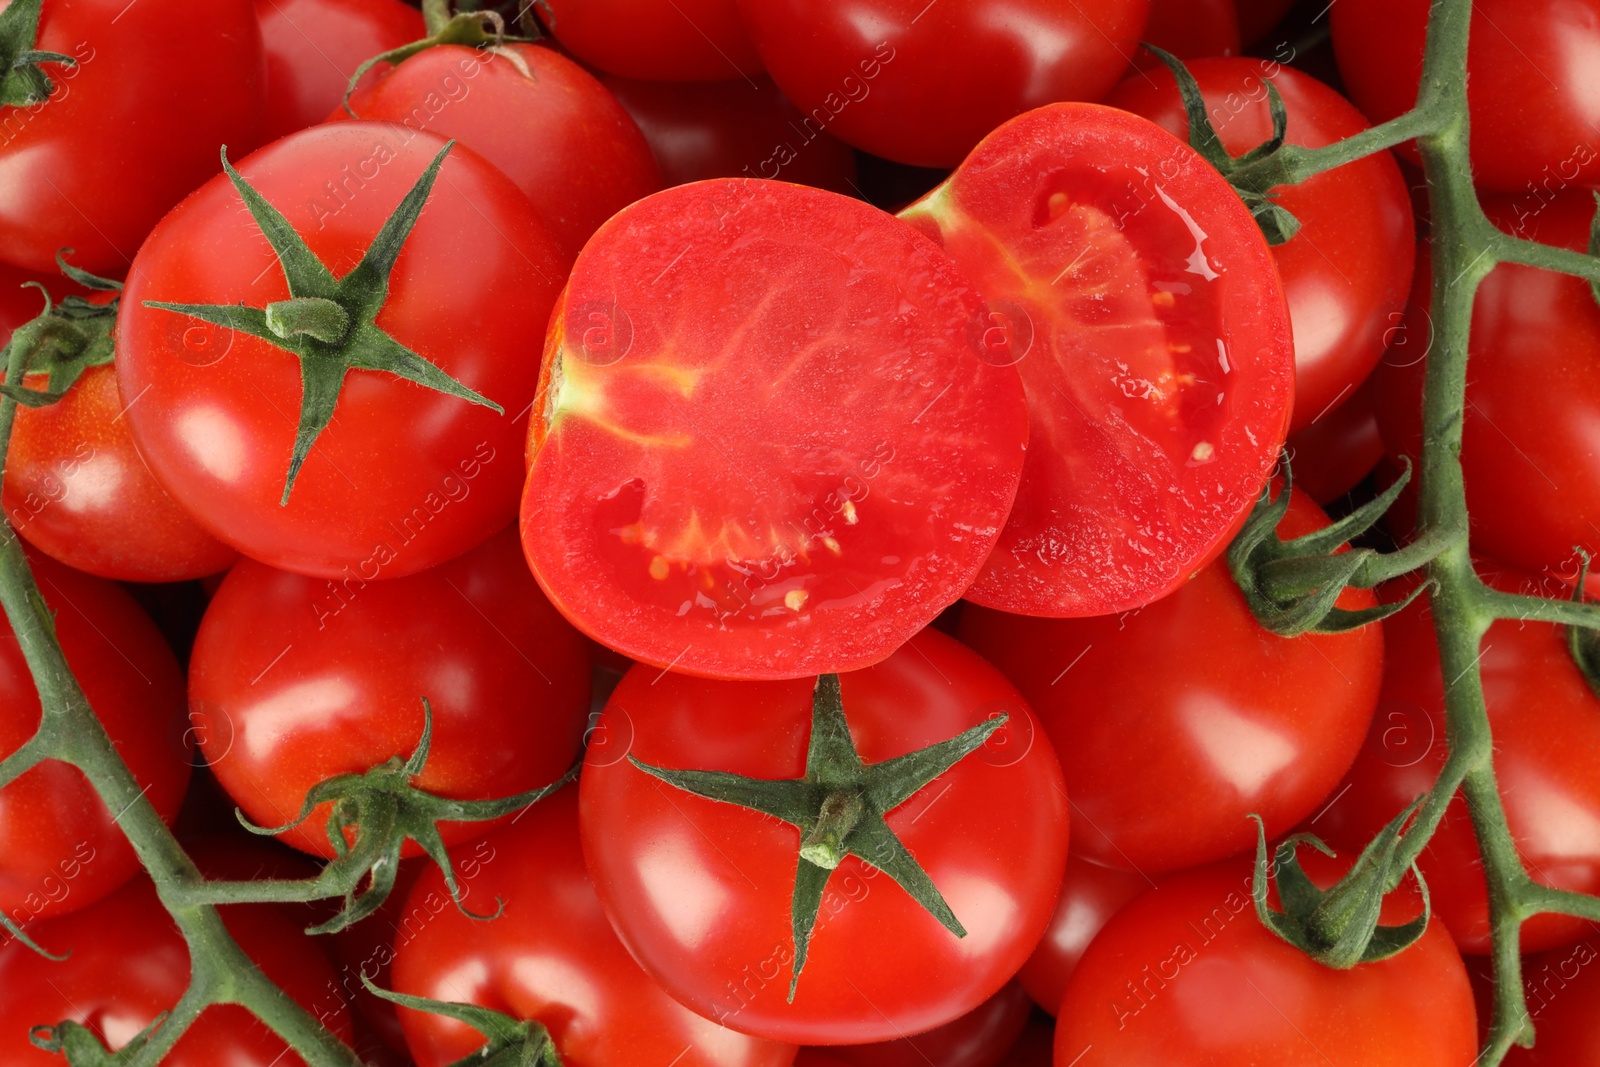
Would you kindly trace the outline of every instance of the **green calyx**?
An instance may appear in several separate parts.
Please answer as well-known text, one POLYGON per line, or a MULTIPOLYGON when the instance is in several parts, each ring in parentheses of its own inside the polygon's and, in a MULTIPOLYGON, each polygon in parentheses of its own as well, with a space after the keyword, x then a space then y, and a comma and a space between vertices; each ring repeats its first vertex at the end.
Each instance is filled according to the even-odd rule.
POLYGON ((788 999, 792 1003, 830 874, 850 854, 888 875, 956 937, 964 937, 966 932, 928 875, 885 821, 887 814, 984 743, 1008 719, 1004 713, 947 740, 896 758, 871 765, 863 764, 849 733, 837 674, 820 675, 814 688, 811 731, 804 777, 771 781, 718 771, 665 769, 628 757, 635 767, 688 793, 757 811, 795 826, 802 834, 791 906, 794 961, 788 999))
POLYGON ((303 387, 301 413, 280 504, 287 505, 295 480, 316 439, 331 421, 346 374, 352 370, 381 371, 503 414, 503 408, 454 379, 426 358, 400 344, 374 323, 388 295, 389 277, 402 248, 425 205, 444 160, 456 142, 450 141, 442 148, 384 224, 357 266, 337 281, 278 210, 270 204, 230 165, 224 146, 221 164, 259 227, 274 248, 292 296, 263 308, 145 301, 143 306, 179 313, 256 337, 300 358, 303 387))
POLYGON ((1142 46, 1157 57, 1174 75, 1186 112, 1191 146, 1227 179, 1250 211, 1270 245, 1286 243, 1299 231, 1300 224, 1294 215, 1278 204, 1272 192, 1275 187, 1292 183, 1293 179, 1277 156, 1285 141, 1287 122, 1286 108, 1276 88, 1269 79, 1265 83, 1274 132, 1268 140, 1240 156, 1233 156, 1224 148, 1211 120, 1198 84, 1180 59, 1146 42, 1142 46))
POLYGON ((0 73, 0 106, 30 106, 47 100, 55 87, 41 67, 45 64, 76 66, 76 59, 63 54, 37 50, 36 45, 42 0, 15 0, 0 16, 0 73))
POLYGON ((1384 896, 1398 885, 1407 868, 1398 860, 1402 829, 1423 801, 1420 797, 1397 816, 1370 842, 1344 877, 1327 891, 1317 887, 1300 866, 1296 850, 1305 843, 1330 856, 1335 854, 1314 835, 1296 834, 1278 845, 1274 863, 1270 865, 1264 827, 1258 816, 1258 847, 1252 894, 1258 918, 1277 936, 1327 966, 1344 969, 1394 956, 1416 942, 1425 931, 1432 911, 1427 886, 1419 869, 1413 863, 1409 868, 1421 892, 1423 910, 1415 920, 1391 927, 1379 923, 1384 896), (1269 879, 1274 865, 1282 911, 1268 907, 1269 879))
POLYGON ((479 11, 471 0, 459 0, 453 14, 448 0, 421 0, 426 37, 383 53, 364 61, 350 76, 342 102, 346 112, 353 117, 358 117, 349 104, 350 97, 368 71, 380 64, 396 65, 427 49, 441 45, 457 45, 494 51, 511 59, 526 77, 529 73, 524 63, 509 50, 501 51, 504 45, 512 43, 531 43, 536 37, 507 34, 504 18, 495 11, 479 11))
POLYGON ((265 828, 254 825, 240 812, 235 813, 247 830, 262 835, 277 835, 304 822, 320 804, 333 804, 325 830, 336 856, 328 866, 340 868, 350 889, 337 916, 306 931, 314 934, 338 932, 374 912, 381 906, 396 882, 402 846, 408 838, 417 842, 442 871, 453 901, 462 912, 474 918, 491 918, 495 915, 477 915, 463 907, 460 887, 437 825, 440 821, 478 821, 498 818, 536 803, 574 779, 577 767, 553 784, 510 797, 484 801, 453 800, 422 791, 413 782, 424 770, 430 750, 433 721, 431 704, 424 698, 424 728, 416 750, 405 760, 394 757, 364 773, 340 775, 322 782, 310 789, 296 818, 280 827, 265 828), (358 888, 364 880, 353 875, 365 872, 365 889, 358 888))
POLYGON ((473 1004, 439 1001, 378 988, 363 972, 361 979, 371 993, 394 1004, 454 1019, 474 1028, 487 1039, 483 1047, 447 1067, 562 1067, 563 1062, 547 1027, 535 1021, 517 1019, 507 1014, 473 1004))
MULTIPOLYGON (((15 330, 8 345, 0 351, 0 357, 9 359, 12 350, 20 346, 24 351, 27 374, 49 374, 47 390, 39 391, 20 385, 0 384, 0 393, 26 407, 43 407, 59 401, 88 368, 113 362, 115 351, 113 336, 119 300, 96 304, 74 294, 53 305, 43 286, 28 282, 44 295, 45 307, 39 316, 15 330)), ((85 287, 101 291, 120 292, 122 283, 96 276, 67 264, 60 252, 56 259, 65 276, 85 287)))
MULTIPOLYGON (((1600 631, 1592 628, 1569 625, 1566 629, 1567 644, 1571 657, 1593 693, 1600 699, 1600 631)), ((1591 560, 1587 552, 1580 548, 1576 550, 1581 561, 1572 596, 1573 603, 1585 603, 1585 587, 1590 570, 1591 560)))
POLYGON ((1274 498, 1269 482, 1227 553, 1227 565, 1256 619, 1268 631, 1287 638, 1310 632, 1335 633, 1355 629, 1399 612, 1428 586, 1419 584, 1403 601, 1357 610, 1340 609, 1335 602, 1346 588, 1371 588, 1381 581, 1415 567, 1418 561, 1404 551, 1385 555, 1367 547, 1338 551, 1347 541, 1369 530, 1396 500, 1410 477, 1409 462, 1400 478, 1374 500, 1321 530, 1287 541, 1278 538, 1276 529, 1289 507, 1293 474, 1285 461, 1284 489, 1274 498))
POLYGON ((113 1067, 130 1062, 150 1041, 152 1036, 170 1017, 170 1011, 159 1012, 148 1025, 114 1053, 108 1050, 94 1031, 75 1021, 64 1021, 56 1025, 35 1027, 30 1033, 30 1042, 37 1048, 48 1053, 64 1055, 70 1067, 113 1067))

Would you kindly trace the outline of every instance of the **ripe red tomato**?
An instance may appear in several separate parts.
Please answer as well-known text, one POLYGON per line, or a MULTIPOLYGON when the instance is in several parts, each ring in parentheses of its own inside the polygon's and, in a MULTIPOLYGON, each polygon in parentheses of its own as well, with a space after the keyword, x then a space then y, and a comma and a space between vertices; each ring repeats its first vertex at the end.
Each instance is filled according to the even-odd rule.
POLYGON ((1147 20, 1151 0, 1089 0, 1063 4, 1055 0, 1016 0, 998 9, 983 0, 851 0, 822 6, 803 0, 739 0, 739 11, 774 82, 810 117, 808 123, 868 152, 900 162, 923 166, 954 166, 995 127, 1018 114, 1059 100, 1096 100, 1122 76, 1147 20))
POLYGON ((1600 950, 1592 940, 1523 959, 1523 978, 1528 1010, 1537 1032, 1533 1049, 1513 1046, 1503 1063, 1508 1067, 1600 1067, 1600 1046, 1594 1022, 1600 1014, 1600 950))
POLYGON ((75 265, 99 274, 122 274, 150 229, 179 200, 213 173, 219 143, 243 153, 258 144, 264 93, 264 66, 260 31, 251 0, 219 0, 207 4, 202 20, 187 5, 167 3, 128 4, 125 0, 49 0, 42 7, 34 48, 73 57, 75 64, 47 63, 40 68, 54 87, 47 100, 0 110, 0 259, 52 274, 58 248, 73 247, 75 265))
MULTIPOLYGON (((1473 3, 1467 68, 1473 178, 1479 189, 1514 191, 1536 204, 1553 188, 1600 179, 1600 150, 1595 143, 1595 130, 1600 121, 1600 99, 1591 89, 1592 67, 1600 42, 1600 0, 1477 0, 1473 3)), ((1354 102, 1373 122, 1385 121, 1415 106, 1422 66, 1430 0, 1343 0, 1331 6, 1331 30, 1340 72, 1354 102)), ((1401 152, 1416 162, 1415 146, 1407 144, 1401 152)))
MULTIPOLYGON (((1502 264, 1481 283, 1473 310, 1469 377, 1461 453, 1474 550, 1532 572, 1548 571, 1573 581, 1577 567, 1575 546, 1600 556, 1600 536, 1592 521, 1600 512, 1600 309, 1585 281, 1515 264, 1502 264)), ((1404 329, 1407 343, 1394 348, 1379 371, 1378 420, 1386 447, 1391 456, 1418 458, 1421 440, 1421 392, 1431 331, 1428 257, 1424 248, 1404 329)), ((1551 199, 1527 201, 1505 197, 1484 197, 1490 216, 1506 231, 1577 250, 1586 249, 1595 203, 1588 189, 1574 189, 1551 199)))
MULTIPOLYGON (((550 48, 512 43, 493 50, 445 44, 425 49, 363 85, 350 98, 349 107, 358 117, 395 122, 456 139, 477 151, 512 179, 533 203, 571 260, 599 225, 624 206, 661 188, 661 175, 651 149, 629 115, 605 87, 579 65, 550 48)), ((341 106, 329 118, 339 120, 348 116, 341 106)))
POLYGON ((857 195, 855 154, 846 144, 812 126, 808 127, 802 113, 766 77, 711 83, 672 83, 648 82, 608 75, 601 79, 638 125, 661 167, 664 186, 721 177, 753 177, 784 180, 850 195, 857 195))
POLYGON ((761 63, 733 0, 543 0, 538 9, 553 35, 566 48, 587 63, 602 70, 627 77, 663 81, 713 81, 752 77, 762 72, 761 63))
POLYGON ((1385 453, 1376 413, 1378 375, 1368 377, 1349 397, 1304 428, 1290 435, 1286 444, 1291 464, 1295 487, 1324 507, 1350 492, 1375 468, 1385 453))
POLYGON ((972 1011, 944 1025, 916 1035, 873 1044, 802 1048, 793 1067, 994 1067, 1021 1034, 1034 1003, 1020 985, 1013 981, 972 1011))
MULTIPOLYGON (((1318 807, 1351 765, 1371 722, 1383 673, 1384 637, 1376 625, 1341 634, 1281 638, 1257 623, 1223 560, 1177 591, 1131 614, 1074 620, 1041 620, 968 606, 958 634, 1008 675, 1034 707, 1059 754, 1073 804, 1073 846, 1085 859, 1150 874, 1193 866, 1252 848, 1258 836, 1252 813, 1263 817, 1269 837, 1285 832, 1318 807)), ((1280 529, 1284 538, 1325 527, 1326 516, 1298 493, 1280 529)), ((1370 591, 1349 590, 1339 604, 1353 610, 1377 603, 1370 591)))
MULTIPOLYGON (((1150 43, 1183 59, 1210 57, 1236 56, 1241 52, 1240 29, 1234 0, 1151 0, 1149 19, 1141 40, 1150 43)), ((1146 55, 1140 67, 1153 71, 1160 67, 1159 63, 1150 63, 1146 55)))
POLYGON ((1021 385, 1013 369, 984 362, 971 334, 981 321, 979 298, 954 264, 914 230, 870 206, 826 192, 775 182, 739 178, 675 187, 633 205, 608 222, 582 252, 550 325, 521 520, 527 556, 551 600, 584 632, 636 660, 712 677, 790 678, 862 667, 881 660, 961 595, 982 563, 1011 506, 1028 436, 1021 385))
MULTIPOLYGON (((91 908, 41 924, 30 931, 54 952, 71 952, 65 961, 47 961, 16 941, 0 949, 0 985, 7 993, 0 1001, 0 1054, 11 1067, 59 1067, 63 1057, 36 1048, 28 1041, 31 1028, 72 1020, 92 1029, 114 1052, 177 1002, 190 981, 190 958, 185 942, 147 879, 141 877, 91 908)), ((221 910, 228 930, 270 979, 346 1043, 353 1037, 349 1009, 337 990, 328 958, 302 931, 299 916, 272 906, 246 905, 221 910)), ((262 1022, 238 1005, 208 1007, 161 1062, 164 1067, 304 1067, 304 1061, 262 1022)))
MULTIPOLYGON (((160 482, 204 527, 245 554, 275 566, 332 579, 376 569, 391 578, 428 568, 479 543, 512 520, 521 473, 518 417, 535 394, 538 363, 529 347, 529 324, 545 322, 562 274, 560 252, 524 195, 484 158, 458 144, 445 160, 436 185, 401 250, 376 324, 396 341, 502 407, 506 414, 375 371, 355 370, 345 378, 332 422, 317 439, 286 505, 281 504, 304 386, 299 358, 256 337, 144 304, 144 300, 262 307, 289 297, 284 272, 231 182, 220 174, 165 218, 143 247, 123 298, 118 323, 118 376, 135 442, 160 482)), ((349 122, 318 127, 289 136, 239 163, 241 175, 277 207, 334 275, 348 273, 445 142, 436 135, 384 124, 349 122)))
POLYGON ((351 75, 366 60, 425 37, 424 24, 418 11, 397 0, 255 0, 266 57, 267 82, 264 141, 271 141, 320 122, 342 101, 351 75))
MULTIPOLYGON (((1294 415, 1290 430, 1301 430, 1352 394, 1383 356, 1388 334, 1404 310, 1410 289, 1415 249, 1414 226, 1408 191, 1392 155, 1379 152, 1278 191, 1277 202, 1299 220, 1302 228, 1291 240, 1272 249, 1288 304, 1296 367, 1294 415)), ((1238 157, 1273 135, 1266 86, 1269 80, 1283 98, 1288 116, 1286 143, 1317 148, 1365 131, 1369 124, 1344 97, 1312 77, 1271 60, 1238 57, 1197 60, 1189 63, 1224 149, 1238 157)), ((1188 123, 1172 73, 1164 68, 1141 73, 1117 85, 1105 102, 1152 119, 1180 138, 1189 138, 1188 123)))
MULTIPOLYGON (((31 552, 29 559, 45 602, 54 611, 56 631, 69 663, 94 711, 155 809, 170 823, 176 816, 190 777, 190 743, 183 731, 183 675, 174 656, 152 622, 124 591, 107 581, 80 574, 31 552)), ((135 874, 140 863, 109 810, 77 769, 50 759, 0 789, 0 910, 18 926, 77 910, 102 899, 135 874)), ((36 733, 41 715, 38 692, 15 637, 7 624, 0 640, 0 755, 10 755, 36 733)))
MULTIPOLYGON (((1478 664, 1495 745, 1495 765, 1509 826, 1529 875, 1539 882, 1584 893, 1600 892, 1600 772, 1600 703, 1573 662, 1559 627, 1532 621, 1503 620, 1490 625, 1478 664)), ((1382 623, 1390 656, 1372 729, 1346 780, 1349 788, 1315 828, 1336 844, 1352 850, 1363 846, 1381 827, 1431 786, 1445 759, 1444 690, 1431 614, 1422 600, 1382 623)), ((1477 845, 1464 799, 1456 797, 1418 862, 1432 893, 1433 908, 1464 952, 1486 953, 1491 948, 1487 893, 1477 845)), ((1536 951, 1572 942, 1591 930, 1589 922, 1566 916, 1542 914, 1522 925, 1523 950, 1536 951)), ((1488 582, 1511 591, 1538 590, 1533 578, 1486 563, 1479 568, 1488 582)))
MULTIPOLYGON (((1326 967, 1275 936, 1255 916, 1251 896, 1252 862, 1239 860, 1171 877, 1120 910, 1090 945, 1070 983, 1056 1025, 1055 1064, 1085 1067, 1208 1067, 1219 1064, 1311 1064, 1339 1067, 1464 1067, 1475 1062, 1477 1047, 1473 999, 1463 962, 1439 922, 1432 923, 1418 942, 1391 958, 1342 971, 1326 967)), ((1407 922, 1421 911, 1416 893, 1401 892, 1384 902, 1385 923, 1407 922)), ((1307 873, 1325 889, 1347 865, 1320 862, 1302 850, 1307 873)))
POLYGON ((1033 432, 1015 508, 967 599, 1001 610, 1047 616, 1097 615, 1141 606, 1183 584, 1221 550, 1255 501, 1284 441, 1295 372, 1287 313, 1272 256, 1256 224, 1232 188, 1188 146, 1145 119, 1099 105, 1059 104, 1019 117, 990 134, 945 183, 900 214, 936 238, 989 299, 980 339, 996 362, 1016 364, 1027 392, 1033 432))
MULTIPOLYGON (((439 870, 427 869, 412 890, 395 944, 394 987, 398 992, 447 1001, 473 1003, 545 1024, 566 1067, 626 1067, 648 1063, 684 1067, 784 1067, 793 1060, 794 1048, 727 1030, 674 1001, 640 969, 617 939, 597 899, 579 845, 577 792, 569 787, 526 810, 518 820, 477 843, 471 859, 461 863, 469 908, 483 908, 494 900, 504 906, 499 918, 486 922, 463 915, 451 902, 439 870)), ((400 1021, 419 1067, 440 1067, 468 1056, 484 1043, 483 1036, 462 1023, 441 1016, 401 1008, 400 1021)))
POLYGON ((669 993, 702 1014, 749 1033, 808 1044, 853 1044, 887 1040, 947 1023, 993 995, 1020 966, 1048 924, 1066 859, 1067 802, 1054 753, 1015 689, 979 658, 938 631, 925 630, 883 663, 841 676, 843 706, 852 741, 869 766, 941 742, 1006 710, 1012 717, 981 747, 887 814, 888 825, 915 857, 967 932, 959 939, 878 868, 847 855, 824 886, 821 913, 792 1002, 787 1001, 795 957, 791 918, 800 836, 794 827, 747 809, 682 792, 637 769, 624 756, 667 768, 713 769, 775 780, 805 774, 812 720, 813 681, 722 682, 637 666, 626 674, 603 712, 580 779, 584 849, 601 900, 625 945, 669 993))
MULTIPOLYGON (((428 698, 435 714, 431 752, 418 784, 432 793, 464 799, 491 799, 530 790, 560 778, 576 758, 589 705, 589 661, 582 641, 541 596, 522 559, 514 530, 508 530, 471 552, 420 575, 386 581, 376 573, 326 583, 244 560, 232 570, 206 611, 190 664, 190 703, 202 750, 224 788, 258 826, 277 826, 295 817, 310 786, 338 774, 359 772, 415 749, 425 723, 421 699, 428 698)), ((309 853, 330 856, 325 806, 280 839, 309 853)), ((489 828, 483 823, 441 824, 446 842, 472 839, 489 828)))
POLYGON ((1059 1007, 1069 980, 1085 950, 1112 915, 1153 883, 1146 876, 1105 866, 1085 860, 1074 852, 1069 858, 1061 893, 1049 927, 1034 953, 1019 971, 1018 978, 1035 1003, 1053 1015, 1059 1007))

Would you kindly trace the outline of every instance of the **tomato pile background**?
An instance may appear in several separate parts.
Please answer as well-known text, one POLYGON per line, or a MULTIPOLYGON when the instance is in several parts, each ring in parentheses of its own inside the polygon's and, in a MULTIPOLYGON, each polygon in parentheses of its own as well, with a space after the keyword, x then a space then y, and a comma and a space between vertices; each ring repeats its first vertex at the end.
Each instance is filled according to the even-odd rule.
MULTIPOLYGON (((1432 263, 1464 264, 1458 204, 1430 197, 1415 143, 1318 163, 1416 102, 1428 0, 913 0, 548 0, 489 11, 367 0, 0 0, 0 335, 9 336, 5 456, 0 593, 16 628, 0 647, 0 1061, 65 1063, 864 1067, 1306 1063, 1467 1066, 1523 1019, 1493 1019, 1495 975, 1517 960, 1537 1047, 1510 1049, 1506 1064, 1600 1066, 1600 881, 1600 640, 1530 605, 1582 599, 1600 536, 1600 284, 1496 256, 1473 305, 1460 455, 1472 541, 1447 545, 1423 392, 1439 333, 1432 263), (1426 832, 1406 821, 1475 729, 1463 719, 1453 558, 1511 600, 1482 612, 1469 683, 1492 725, 1498 811, 1456 795, 1426 832), (1144 41, 1183 60, 1216 139, 1195 136, 1177 77, 1144 41), (1495 900, 1511 863, 1525 924, 1495 900)), ((1585 92, 1600 51, 1600 1, 1476 3, 1471 44, 1471 173, 1486 217, 1505 234, 1593 254, 1600 110, 1585 92)))

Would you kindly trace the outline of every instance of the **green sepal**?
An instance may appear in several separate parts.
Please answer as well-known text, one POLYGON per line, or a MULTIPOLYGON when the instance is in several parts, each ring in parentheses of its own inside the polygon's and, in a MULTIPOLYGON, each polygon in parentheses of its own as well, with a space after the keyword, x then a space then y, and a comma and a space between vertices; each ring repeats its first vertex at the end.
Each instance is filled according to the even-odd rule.
MULTIPOLYGON (((24 286, 39 289, 46 303, 42 313, 16 329, 0 357, 8 360, 13 347, 22 346, 25 350, 25 374, 49 374, 47 389, 37 390, 21 385, 0 384, 0 394, 26 407, 44 407, 60 401, 88 368, 112 363, 115 355, 114 331, 119 299, 97 304, 75 294, 66 297, 56 305, 41 284, 27 281, 24 286)), ((69 266, 58 252, 57 261, 66 277, 87 287, 103 291, 120 291, 121 284, 69 266)))
MULTIPOLYGON (((538 37, 507 34, 504 17, 497 12, 478 10, 477 5, 465 0, 457 4, 457 11, 452 15, 447 0, 423 0, 422 9, 424 16, 426 37, 380 54, 361 63, 349 78, 342 101, 343 108, 350 117, 359 117, 350 106, 349 99, 367 72, 379 64, 397 65, 430 48, 441 45, 458 45, 481 49, 498 50, 508 43, 532 43, 538 37)), ((518 64, 525 76, 530 75, 524 64, 509 52, 501 53, 518 64)))
MULTIPOLYGON (((1584 627, 1569 625, 1565 628, 1569 653, 1592 692, 1600 699, 1600 630, 1584 627)), ((1586 602, 1585 588, 1591 564, 1590 555, 1579 547, 1577 553, 1581 562, 1572 596, 1573 602, 1581 604, 1586 602)))
POLYGON ((849 732, 838 675, 820 675, 815 686, 805 775, 799 779, 776 780, 758 779, 721 771, 667 769, 650 765, 630 755, 628 760, 640 770, 690 794, 756 811, 794 826, 801 832, 790 911, 794 954, 788 998, 792 1003, 807 956, 829 877, 845 856, 852 855, 886 874, 954 936, 964 937, 967 933, 932 880, 885 821, 887 814, 979 747, 1009 719, 1004 713, 927 748, 875 764, 863 764, 849 732))
POLYGON ((1365 626, 1404 609, 1427 585, 1417 586, 1404 601, 1354 611, 1337 607, 1336 601, 1345 588, 1370 588, 1388 574, 1382 564, 1388 557, 1367 547, 1338 552, 1337 548, 1370 529, 1396 500, 1411 474, 1408 462, 1400 478, 1374 500, 1323 529, 1284 542, 1275 531, 1288 509, 1292 486, 1292 471, 1287 460, 1283 461, 1284 489, 1274 497, 1270 481, 1226 553, 1228 567, 1256 619, 1268 631, 1287 638, 1306 633, 1338 633, 1365 626))
POLYGON ((485 1046, 447 1067, 562 1067, 563 1062, 548 1029, 538 1021, 517 1019, 507 1014, 477 1005, 459 1002, 445 1002, 386 990, 376 985, 363 972, 361 981, 373 995, 397 1005, 450 1018, 470 1026, 486 1038, 485 1046))
POLYGON ((37 1025, 30 1031, 29 1040, 37 1048, 48 1053, 64 1055, 70 1067, 106 1067, 126 1063, 146 1045, 157 1029, 167 1021, 171 1011, 163 1011, 115 1053, 108 1050, 96 1033, 80 1023, 69 1020, 53 1025, 37 1025))
POLYGON ((325 830, 335 857, 328 863, 348 876, 341 908, 334 917, 307 930, 311 934, 336 933, 372 914, 384 903, 395 884, 403 845, 407 839, 415 841, 442 871, 453 903, 468 918, 487 920, 499 917, 504 903, 497 898, 494 911, 482 915, 465 908, 463 892, 437 826, 440 821, 479 821, 495 819, 533 805, 577 778, 577 764, 555 783, 509 797, 482 801, 466 801, 440 797, 418 788, 413 781, 425 769, 431 746, 433 719, 430 701, 423 699, 424 725, 417 747, 404 761, 395 756, 365 772, 340 775, 320 782, 308 791, 297 817, 277 827, 259 827, 236 808, 236 817, 249 832, 265 836, 277 835, 302 824, 321 804, 332 804, 325 830))
POLYGON ((1326 891, 1317 887, 1299 866, 1297 847, 1306 844, 1331 857, 1335 853, 1313 834, 1295 834, 1279 844, 1271 864, 1263 820, 1253 815, 1258 827, 1258 847, 1251 892, 1258 918, 1275 935, 1327 966, 1342 969, 1391 957, 1413 944, 1424 934, 1432 911, 1426 882, 1415 864, 1409 866, 1421 892, 1423 908, 1419 918, 1393 927, 1380 924, 1383 898, 1401 879, 1395 868, 1402 829, 1423 802, 1421 796, 1382 829, 1340 881, 1326 891), (1268 904, 1269 879, 1274 866, 1282 911, 1274 911, 1268 904))
POLYGON ((1295 216, 1277 202, 1271 190, 1287 183, 1288 174, 1276 154, 1284 147, 1287 124, 1287 112, 1280 94, 1269 79, 1266 83, 1273 133, 1267 140, 1237 157, 1230 155, 1224 147, 1208 113, 1202 94, 1194 77, 1177 57, 1145 41, 1142 46, 1171 71, 1176 81, 1187 119, 1190 145, 1227 180, 1250 212, 1268 243, 1275 246, 1285 243, 1297 234, 1301 224, 1295 216))
MULTIPOLYGON (((1600 256, 1600 191, 1595 191, 1593 195, 1596 203, 1596 213, 1591 222, 1590 234, 1587 251, 1590 256, 1600 256)), ((1590 279, 1589 284, 1591 293, 1596 302, 1600 304, 1600 280, 1590 279)))
POLYGON ((182 314, 253 336, 298 357, 302 378, 301 410, 280 504, 286 507, 300 471, 318 437, 332 420, 347 372, 351 370, 381 371, 418 385, 505 414, 502 407, 451 377, 430 361, 400 344, 374 323, 388 295, 390 273, 431 192, 444 160, 456 143, 453 139, 443 146, 376 235, 357 266, 337 280, 285 218, 230 165, 225 145, 221 152, 222 167, 277 255, 292 297, 261 309, 240 305, 214 305, 145 301, 143 306, 182 314))
POLYGON ((0 102, 0 106, 29 106, 48 100, 55 86, 41 68, 43 64, 77 65, 75 58, 59 53, 37 50, 34 46, 37 39, 42 0, 15 0, 0 16, 0 102))
POLYGON ((50 952, 42 947, 36 942, 17 924, 8 916, 0 913, 0 926, 15 939, 36 954, 52 962, 64 962, 71 954, 71 950, 59 955, 50 952))

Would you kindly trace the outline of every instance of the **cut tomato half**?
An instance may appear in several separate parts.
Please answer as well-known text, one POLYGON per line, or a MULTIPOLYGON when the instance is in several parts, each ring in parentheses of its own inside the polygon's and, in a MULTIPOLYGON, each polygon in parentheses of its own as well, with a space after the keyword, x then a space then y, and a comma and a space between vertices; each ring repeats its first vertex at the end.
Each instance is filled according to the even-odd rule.
POLYGON ((1014 511, 968 598, 1008 612, 1059 617, 1096 615, 1140 607, 1184 583, 1219 552, 1255 500, 1283 444, 1293 395, 1293 349, 1286 304, 1270 251, 1252 217, 1226 181, 1188 146, 1148 120, 1099 105, 1067 103, 1030 111, 993 131, 945 182, 901 214, 941 243, 988 299, 985 343, 992 359, 1016 363, 1027 392, 1033 435, 1014 511))
POLYGON ((1023 390, 1016 369, 980 358, 984 308, 972 285, 944 253, 911 227, 865 204, 835 194, 777 182, 733 178, 682 185, 639 201, 610 220, 584 248, 550 323, 522 514, 524 545, 532 567, 556 606, 589 635, 637 660, 704 676, 780 679, 856 669, 882 660, 966 590, 1001 532, 1020 478, 1028 430, 1023 390))

